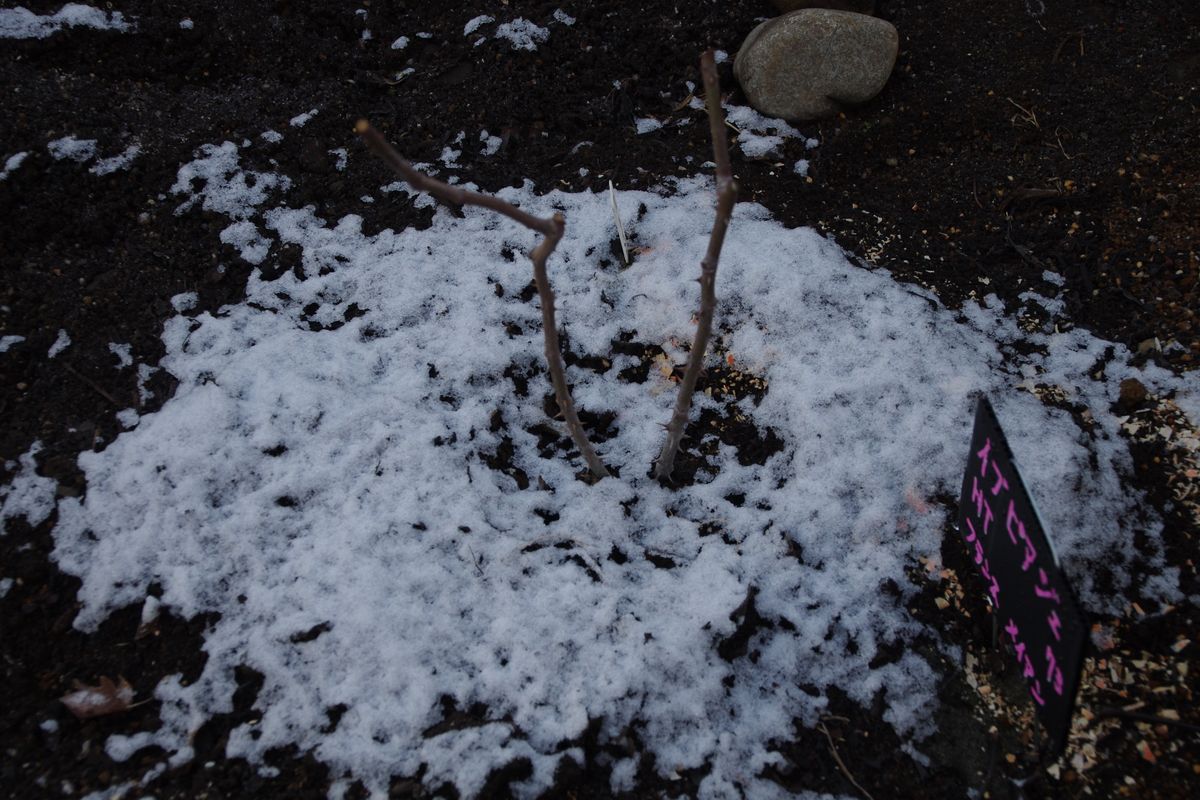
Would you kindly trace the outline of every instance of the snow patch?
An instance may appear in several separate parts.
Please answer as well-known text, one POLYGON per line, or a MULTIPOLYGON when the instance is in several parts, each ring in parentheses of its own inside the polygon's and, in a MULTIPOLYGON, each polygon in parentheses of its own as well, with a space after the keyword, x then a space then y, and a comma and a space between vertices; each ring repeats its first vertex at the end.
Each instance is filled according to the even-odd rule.
POLYGON ((408 37, 404 36, 401 36, 394 40, 390 46, 391 50, 402 50, 408 47, 410 41, 408 37))
POLYGON ((314 108, 306 112, 297 115, 289 120, 289 125, 293 127, 302 127, 314 117, 319 114, 319 110, 314 108))
POLYGON ((635 121, 636 134, 643 135, 661 129, 663 125, 662 121, 652 118, 640 118, 635 121))
POLYGON ((0 181, 6 180, 11 173, 18 169, 30 154, 29 151, 21 151, 7 158, 5 162, 4 167, 0 172, 0 181))
POLYGON ((0 537, 6 533, 5 524, 8 520, 23 517, 32 528, 45 521, 54 509, 57 484, 54 480, 37 474, 35 456, 44 448, 39 441, 35 441, 27 452, 19 458, 19 465, 9 462, 6 466, 9 471, 16 469, 16 475, 8 485, 0 486, 0 537))
POLYGON ((188 198, 176 208, 175 214, 179 215, 189 210, 199 203, 204 210, 220 213, 236 220, 244 219, 253 214, 256 207, 267 201, 269 191, 278 190, 284 191, 292 186, 290 180, 277 174, 243 170, 240 166, 237 145, 227 141, 219 145, 207 144, 196 150, 197 159, 182 166, 178 172, 176 182, 171 189, 171 194, 190 194, 188 198), (203 184, 198 190, 192 186, 197 181, 203 184))
MULTIPOLYGON (((504 189, 500 196, 541 217, 561 209, 569 225, 551 263, 561 324, 576 351, 613 360, 607 375, 571 368, 576 400, 586 410, 613 415, 612 435, 597 449, 624 476, 589 485, 575 479, 582 462, 540 447, 533 426, 557 427, 534 398, 546 392, 538 307, 494 289, 528 284, 529 261, 502 253, 531 250, 538 236, 483 209, 437 210, 428 229, 364 235, 359 216, 323 221, 311 207, 268 209, 264 224, 318 269, 248 280, 245 302, 165 323, 163 366, 180 381, 175 396, 101 451, 81 454, 88 494, 62 500, 53 556, 63 571, 81 577, 79 627, 88 630, 159 583, 163 603, 184 616, 219 614, 204 638, 208 660, 197 682, 165 679, 156 690, 163 722, 160 730, 109 738, 110 756, 156 744, 186 760, 188 735, 203 720, 228 709, 238 663, 264 673, 258 720, 232 730, 226 754, 259 763, 272 748, 294 745, 385 794, 392 774, 423 774, 429 787, 451 780, 465 796, 478 791, 491 770, 527 757, 534 775, 517 788, 526 797, 544 792, 564 754, 557 747, 601 719, 601 738, 615 738, 636 719, 646 748, 665 772, 708 765, 702 796, 754 795, 774 742, 819 719, 833 687, 867 705, 884 689, 885 717, 906 742, 928 734, 937 676, 912 647, 883 668, 869 665, 885 648, 938 634, 907 614, 907 568, 940 551, 945 512, 915 513, 905 498, 957 494, 977 391, 988 391, 1085 606, 1114 607, 1132 582, 1127 546, 1138 529, 1149 571, 1162 571, 1161 524, 1123 480, 1133 468, 1110 407, 1121 379, 1136 376, 1153 389, 1200 394, 1200 378, 1132 367, 1127 349, 1081 332, 1024 334, 995 298, 953 313, 924 291, 852 265, 835 245, 810 229, 787 229, 758 204, 739 203, 728 234, 718 279, 720 349, 770 386, 762 400, 732 407, 783 445, 764 465, 746 464, 725 444, 695 485, 669 491, 645 477, 674 401, 674 384, 655 370, 644 385, 619 382, 614 373, 634 362, 611 348, 624 330, 653 345, 691 339, 697 266, 707 246, 713 196, 711 180, 682 179, 665 192, 619 192, 622 207, 646 206, 637 230, 647 249, 632 267, 619 273, 599 266, 613 228, 607 194, 504 189), (782 624, 750 641, 758 658, 722 659, 717 648, 736 629, 730 615, 754 589, 757 613, 782 624), (1012 386, 1022 366, 1092 410, 1095 428, 1083 434, 1069 415, 1012 386), (424 736, 441 718, 443 698, 488 708, 488 723, 424 736), (530 484, 486 466, 502 445, 530 484), (533 377, 529 399, 513 395, 510 370, 533 377), (348 709, 332 733, 324 710, 340 703, 348 709), (1101 563, 1115 575, 1111 589, 1091 579, 1101 563), (1099 381, 1090 369, 1110 348, 1113 355, 1099 381), (901 598, 880 590, 889 580, 900 584, 901 598)), ((632 785, 636 765, 617 764, 614 787, 632 785)), ((729 411, 719 400, 701 396, 697 408, 729 411)), ((1169 596, 1178 577, 1167 571, 1157 590, 1169 596)), ((216 146, 198 160, 234 157, 216 146)), ((180 175, 211 171, 193 162, 180 175)))
POLYGON ((506 39, 510 42, 512 50, 536 51, 538 43, 543 43, 549 38, 549 32, 547 28, 543 28, 524 18, 517 18, 509 22, 499 25, 495 32, 495 37, 506 39))
POLYGON ((97 8, 81 4, 70 3, 63 6, 57 13, 50 15, 38 15, 23 7, 0 9, 0 38, 27 39, 40 39, 48 37, 65 27, 78 27, 125 32, 132 30, 132 26, 120 12, 107 13, 97 8))
POLYGON ((220 236, 221 241, 238 249, 240 257, 249 263, 256 265, 261 264, 269 253, 271 241, 264 237, 253 223, 246 220, 240 220, 221 231, 220 236))
POLYGON ((96 156, 98 142, 94 139, 80 139, 70 135, 52 141, 47 144, 47 148, 51 156, 56 160, 68 159, 80 163, 87 162, 96 156))
POLYGON ((481 131, 479 139, 483 144, 481 151, 482 156, 492 156, 498 151, 502 144, 502 137, 491 135, 486 129, 481 131))
POLYGON ((65 329, 60 329, 56 339, 47 352, 47 358, 52 359, 56 357, 71 344, 71 339, 65 329))
POLYGON ((471 19, 464 25, 463 32, 463 36, 468 36, 484 25, 495 22, 495 18, 489 15, 480 15, 471 19))
POLYGON ((133 360, 131 350, 131 345, 127 343, 109 343, 108 348, 116 357, 118 362, 117 369, 124 369, 129 367, 133 364, 133 360))
POLYGON ((26 337, 18 335, 9 335, 0 337, 0 353, 6 352, 13 346, 26 340, 26 337))
POLYGON ((88 170, 93 174, 103 176, 119 170, 128 169, 141 151, 141 146, 136 143, 126 148, 123 152, 115 156, 100 160, 88 170))
POLYGON ((173 296, 170 301, 173 307, 176 311, 181 313, 195 308, 198 302, 198 296, 196 292, 185 292, 173 296))

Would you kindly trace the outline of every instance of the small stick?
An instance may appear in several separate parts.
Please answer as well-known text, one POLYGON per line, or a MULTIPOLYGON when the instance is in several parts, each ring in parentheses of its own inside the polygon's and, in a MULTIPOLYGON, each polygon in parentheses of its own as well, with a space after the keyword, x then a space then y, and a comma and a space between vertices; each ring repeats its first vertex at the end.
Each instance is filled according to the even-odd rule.
POLYGON ((67 363, 63 364, 64 369, 90 386, 95 391, 111 403, 114 407, 119 407, 120 403, 109 393, 92 380, 79 372, 67 363))
POLYGON ((1094 713, 1097 718, 1109 717, 1126 718, 1138 721, 1178 727, 1194 733, 1200 732, 1200 725, 1193 724, 1152 714, 1135 712, 1113 707, 1102 707, 1094 713))
POLYGON ((669 481, 688 418, 694 391, 704 360, 716 305, 715 282, 718 261, 737 193, 730 162, 718 80, 713 53, 710 49, 701 57, 701 72, 703 77, 716 169, 717 203, 714 222, 706 254, 701 263, 701 301, 696 333, 672 417, 667 426, 667 436, 656 464, 655 479, 669 481))
POLYGON ((829 731, 823 722, 818 722, 818 728, 825 736, 829 744, 830 751, 842 773, 857 790, 868 800, 873 800, 871 794, 857 782, 841 758, 837 750, 831 735, 829 731))
POLYGON ((418 191, 427 191, 443 203, 453 206, 472 205, 483 207, 508 217, 543 235, 543 239, 530 254, 543 317, 545 353, 557 402, 565 420, 570 435, 596 478, 605 478, 610 474, 595 452, 578 417, 566 379, 555 320, 554 296, 546 271, 546 262, 564 233, 565 221, 559 212, 549 219, 536 217, 494 196, 469 191, 440 181, 419 171, 400 155, 368 121, 359 119, 355 130, 371 149, 418 191))

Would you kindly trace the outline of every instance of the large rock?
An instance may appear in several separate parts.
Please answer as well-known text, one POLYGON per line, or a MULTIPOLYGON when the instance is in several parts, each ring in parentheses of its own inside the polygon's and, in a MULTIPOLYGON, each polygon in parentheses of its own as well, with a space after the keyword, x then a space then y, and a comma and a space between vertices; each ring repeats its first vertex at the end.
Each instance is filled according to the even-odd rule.
POLYGON ((820 8, 845 11, 866 14, 874 14, 875 8, 875 0, 772 0, 772 4, 782 13, 786 13, 797 10, 811 8, 820 8))
POLYGON ((791 120, 807 120, 832 115, 844 104, 863 103, 878 94, 886 83, 896 60, 899 42, 898 31, 888 22, 863 14, 815 8, 794 11, 761 24, 747 36, 735 59, 734 73, 753 107, 764 114, 791 120))

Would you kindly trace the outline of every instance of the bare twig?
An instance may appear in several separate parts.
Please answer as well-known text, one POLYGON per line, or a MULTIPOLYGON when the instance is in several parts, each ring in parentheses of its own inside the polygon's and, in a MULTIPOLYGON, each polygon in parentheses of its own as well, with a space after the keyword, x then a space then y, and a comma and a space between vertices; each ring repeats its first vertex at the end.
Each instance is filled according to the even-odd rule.
POLYGON ((1178 720, 1152 714, 1144 713, 1112 707, 1100 707, 1095 714, 1096 718, 1110 717, 1131 719, 1136 721, 1175 726, 1194 733, 1200 732, 1200 725, 1185 722, 1178 720))
POLYGON ((713 54, 711 50, 702 55, 701 62, 716 170, 717 206, 707 251, 701 264, 701 295, 700 312, 694 340, 671 420, 667 426, 667 436, 659 456, 654 476, 659 480, 666 480, 670 478, 689 415, 693 395, 705 356, 716 304, 715 281, 719 257, 737 194, 737 187, 734 181, 730 162, 718 81, 713 54))
POLYGON ((101 387, 94 381, 78 371, 70 365, 63 363, 64 369, 85 383, 114 406, 119 407, 121 404, 108 392, 101 387))
POLYGON ((593 449, 577 414, 566 380, 555 320, 554 297, 546 271, 546 261, 563 235, 565 220, 560 213, 549 219, 536 217, 497 197, 470 191, 444 183, 417 170, 406 160, 365 120, 359 120, 355 130, 371 149, 418 191, 427 191, 442 202, 452 206, 473 205, 486 208, 508 217, 543 235, 543 239, 530 254, 543 317, 545 353, 557 402, 572 438, 596 478, 606 477, 610 474, 593 449))
POLYGON ((835 745, 832 737, 828 729, 823 722, 818 722, 818 728, 825 736, 829 744, 830 751, 842 773, 853 786, 868 800, 873 800, 871 794, 857 782, 840 756, 835 745))

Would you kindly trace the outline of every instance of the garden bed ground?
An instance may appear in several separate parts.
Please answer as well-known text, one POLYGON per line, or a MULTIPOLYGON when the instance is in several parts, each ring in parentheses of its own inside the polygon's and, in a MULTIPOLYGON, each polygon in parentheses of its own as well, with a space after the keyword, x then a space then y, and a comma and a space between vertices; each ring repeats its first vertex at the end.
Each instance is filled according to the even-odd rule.
MULTIPOLYGON (((538 192, 646 191, 648 232, 663 209, 650 198, 672 181, 700 174, 711 150, 702 113, 687 102, 699 52, 710 45, 730 53, 771 8, 766 2, 562 5, 574 24, 554 19, 554 3, 244 3, 220 7, 130 1, 113 4, 137 27, 128 32, 67 29, 37 40, 0 39, 1 157, 30 153, 0 181, 3 230, 0 336, 24 336, 0 355, 0 453, 10 482, 35 441, 37 470, 67 505, 90 491, 78 457, 122 442, 121 410, 135 408, 145 427, 176 393, 178 373, 152 369, 168 352, 163 327, 180 318, 171 298, 194 291, 190 319, 246 299, 252 274, 304 283, 304 248, 280 232, 257 267, 243 258, 253 241, 220 242, 230 215, 196 207, 179 214, 178 172, 205 145, 253 140, 244 165, 291 181, 280 201, 331 222, 358 214, 363 234, 449 224, 404 192, 380 192, 393 178, 353 139, 353 120, 366 115, 414 160, 439 165, 446 147, 459 150, 455 174, 491 192, 533 181, 538 192), (105 174, 48 153, 47 143, 69 135, 98 140, 102 158, 141 146, 130 167, 105 174), (532 20, 551 31, 535 52, 514 51, 488 27, 464 37, 463 26, 479 14, 532 20), (110 343, 126 343, 136 368, 120 368, 110 343), (639 135, 637 119, 665 123, 639 135), (70 344, 50 358, 62 330, 70 344)), ((881 3, 878 12, 901 30, 901 53, 893 78, 879 99, 782 140, 778 157, 749 160, 735 144, 733 158, 742 193, 787 227, 812 226, 844 247, 862 270, 882 269, 945 304, 944 324, 991 293, 1031 332, 1077 327, 1134 352, 1132 366, 1175 370, 1194 399, 1200 344, 1197 220, 1200 216, 1200 11, 1168 2, 881 3), (1052 296, 1039 312, 1024 293, 1052 296)), ((1191 797, 1200 787, 1196 557, 1198 477, 1195 425, 1162 392, 1117 394, 1111 381, 1112 392, 1092 407, 1032 380, 1023 388, 1088 432, 1094 416, 1121 415, 1130 468, 1120 481, 1138 499, 1120 525, 1129 533, 1133 578, 1124 599, 1096 616, 1077 724, 1067 754, 1044 770, 1038 766, 1040 734, 1018 678, 990 647, 990 619, 965 553, 948 525, 939 552, 893 577, 912 619, 937 634, 904 640, 913 653, 878 652, 878 669, 918 654, 936 673, 936 730, 914 748, 893 729, 881 691, 873 703, 828 689, 819 723, 798 725, 759 776, 784 789, 856 795, 847 773, 874 796, 961 796, 975 789, 997 796, 1191 797), (1136 553, 1160 518, 1160 567, 1178 571, 1179 602, 1160 604, 1136 553)), ((265 676, 246 666, 231 670, 231 707, 200 724, 191 739, 192 758, 164 766, 164 751, 151 746, 118 763, 105 750, 106 739, 158 729, 162 704, 153 698, 123 713, 79 723, 57 700, 79 682, 124 675, 144 702, 169 675, 185 686, 199 680, 210 655, 201 647, 218 618, 165 615, 141 627, 142 602, 77 631, 81 582, 55 565, 57 512, 33 528, 15 514, 0 539, 0 673, 0 789, 7 797, 324 797, 332 778, 315 754, 282 747, 265 755, 274 772, 225 754, 231 733, 264 716, 256 702, 265 676)), ((597 720, 570 743, 582 756, 552 776, 555 796, 607 796, 620 784, 635 796, 694 795, 713 766, 670 772, 648 759, 636 725, 616 739, 597 720), (612 782, 615 764, 637 764, 635 779, 612 782)), ((731 412, 770 391, 755 378, 754 353, 724 352, 705 380, 727 412, 713 406, 690 431, 681 484, 693 484, 707 457, 729 450, 747 470, 779 451, 775 433, 731 412)), ((620 379, 583 348, 567 357, 572 368, 632 387, 664 366, 663 346, 633 330, 608 353, 622 356, 620 379)), ((788 619, 754 604, 731 605, 719 656, 731 664, 755 654, 788 619)), ((537 400, 550 393, 544 375, 515 363, 502 390, 527 395, 540 451, 562 460, 569 449, 537 400)), ((512 412, 488 432, 500 445, 479 457, 518 486, 535 481, 503 446, 512 412)), ((447 705, 429 736, 495 723, 488 708, 447 705)), ((481 779, 481 795, 502 796, 531 775, 530 760, 516 758, 481 779)), ((433 791, 420 774, 397 773, 390 790, 398 798, 433 791)), ((316 330, 354 322, 355 310, 331 322, 314 309, 302 315, 316 330)), ((563 548, 577 580, 590 582, 588 557, 563 548)), ((909 505, 952 511, 956 497, 912 497, 909 505)), ((726 61, 720 75, 731 106, 744 105, 726 61)), ((1096 360, 1096 372, 1126 370, 1109 354, 1096 360)), ((655 570, 675 567, 662 553, 647 552, 655 570)), ((1049 510, 1051 517, 1089 516, 1083 508, 1049 510)), ((35 13, 53 13, 57 3, 27 2, 35 13)), ((814 329, 812 348, 838 348, 814 329)), ((585 418, 601 434, 611 419, 585 418)), ((1091 575, 1102 595, 1110 576, 1091 575)), ((521 297, 523 284, 497 290, 521 297)))

